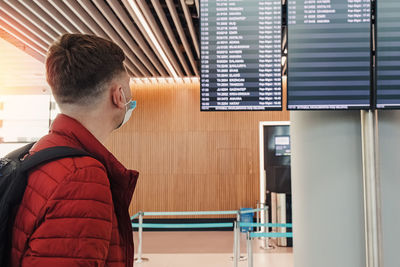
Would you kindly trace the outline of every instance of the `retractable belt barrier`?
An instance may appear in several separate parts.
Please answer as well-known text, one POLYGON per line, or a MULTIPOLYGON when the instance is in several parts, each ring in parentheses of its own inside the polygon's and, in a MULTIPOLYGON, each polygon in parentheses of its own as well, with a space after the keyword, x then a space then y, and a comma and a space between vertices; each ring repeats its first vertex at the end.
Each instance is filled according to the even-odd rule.
POLYGON ((263 211, 268 209, 268 207, 263 207, 265 208, 260 208, 248 210, 240 211, 241 210, 237 211, 241 214, 254 213, 259 211, 263 211))
POLYGON ((193 215, 197 216, 204 215, 235 215, 239 216, 239 211, 234 210, 232 211, 189 211, 181 212, 183 211, 175 212, 139 212, 131 217, 131 221, 138 218, 138 223, 132 223, 132 228, 138 228, 139 239, 138 250, 138 256, 135 260, 136 263, 140 263, 150 260, 142 257, 143 228, 164 229, 188 229, 211 228, 230 228, 234 227, 234 223, 199 223, 177 224, 147 223, 143 223, 143 216, 186 216, 193 215))
POLYGON ((137 216, 138 218, 141 213, 142 212, 140 212, 138 212, 138 213, 134 215, 131 217, 131 221, 137 218, 137 216))
POLYGON ((239 212, 235 210, 231 211, 195 211, 175 212, 144 212, 143 215, 146 216, 176 216, 195 215, 235 215, 239 212))
POLYGON ((285 224, 269 223, 254 223, 240 222, 240 226, 243 227, 259 227, 257 226, 266 227, 277 227, 288 228, 292 228, 292 224, 290 223, 285 224))
POLYGON ((139 212, 131 217, 131 221, 132 220, 136 218, 139 217, 140 214, 143 213, 144 216, 175 216, 196 215, 235 215, 240 214, 255 213, 263 210, 267 210, 267 207, 263 208, 261 208, 243 211, 238 210, 222 211, 193 211, 175 212, 139 212))
POLYGON ((250 232, 249 235, 250 238, 264 237, 277 238, 285 237, 286 238, 291 238, 293 237, 293 233, 290 232, 286 233, 278 233, 274 232, 264 233, 250 232))
MULTIPOLYGON (((184 224, 161 224, 155 223, 143 223, 141 226, 144 228, 163 228, 167 229, 169 228, 180 229, 201 228, 231 228, 233 227, 233 223, 204 223, 184 224)), ((135 228, 139 228, 141 224, 136 223, 132 223, 132 227, 135 228)))
MULTIPOLYGON (((139 235, 138 256, 134 261, 138 263, 148 261, 148 259, 142 257, 142 245, 143 235, 142 237, 143 228, 166 229, 188 229, 211 228, 233 228, 234 232, 234 242, 233 257, 234 267, 237 267, 239 261, 246 258, 240 256, 240 227, 273 227, 292 228, 292 224, 262 223, 257 223, 241 222, 240 218, 242 214, 256 213, 268 210, 267 206, 255 209, 247 210, 217 211, 201 211, 157 212, 139 212, 131 217, 131 222, 138 217, 138 223, 132 223, 132 228, 138 228, 139 235), (143 223, 143 216, 184 216, 186 215, 191 215, 195 216, 206 215, 236 215, 236 221, 233 223, 185 223, 172 224, 160 223, 143 223)), ((247 238, 248 262, 249 266, 252 266, 252 250, 251 239, 261 237, 268 238, 289 237, 293 237, 292 233, 247 232, 247 238)))

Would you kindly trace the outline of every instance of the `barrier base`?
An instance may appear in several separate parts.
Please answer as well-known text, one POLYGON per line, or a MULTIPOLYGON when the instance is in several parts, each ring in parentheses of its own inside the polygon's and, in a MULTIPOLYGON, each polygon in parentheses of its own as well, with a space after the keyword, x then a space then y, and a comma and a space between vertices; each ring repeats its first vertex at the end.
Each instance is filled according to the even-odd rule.
MULTIPOLYGON (((246 261, 247 260, 247 256, 240 255, 242 256, 239 257, 239 261, 246 261)), ((233 262, 234 258, 233 255, 232 257, 231 255, 230 260, 232 260, 233 262)))
POLYGON ((276 248, 273 246, 260 246, 260 249, 267 250, 272 250, 276 248))
POLYGON ((275 245, 273 241, 272 243, 272 240, 268 238, 267 242, 264 237, 259 237, 258 240, 260 240, 262 243, 260 247, 258 248, 265 250, 272 250, 277 248, 276 243, 275 245), (273 244, 270 244, 271 243, 273 244))
POLYGON ((140 263, 147 262, 150 260, 147 258, 136 258, 134 259, 135 263, 140 263))

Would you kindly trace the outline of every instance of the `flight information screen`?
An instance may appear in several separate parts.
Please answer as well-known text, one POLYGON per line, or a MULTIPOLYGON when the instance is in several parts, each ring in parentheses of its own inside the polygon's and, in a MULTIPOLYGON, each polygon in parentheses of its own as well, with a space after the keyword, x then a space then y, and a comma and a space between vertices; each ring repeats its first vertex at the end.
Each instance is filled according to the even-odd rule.
POLYGON ((294 110, 323 109, 362 109, 370 107, 371 97, 371 54, 370 50, 371 44, 370 24, 371 10, 370 0, 288 0, 288 109, 294 110))
POLYGON ((201 79, 201 111, 266 110, 280 110, 282 106, 281 47, 281 31, 282 9, 281 0, 200 0, 201 79))
POLYGON ((379 0, 377 3, 377 66, 377 108, 400 108, 400 0, 379 0))

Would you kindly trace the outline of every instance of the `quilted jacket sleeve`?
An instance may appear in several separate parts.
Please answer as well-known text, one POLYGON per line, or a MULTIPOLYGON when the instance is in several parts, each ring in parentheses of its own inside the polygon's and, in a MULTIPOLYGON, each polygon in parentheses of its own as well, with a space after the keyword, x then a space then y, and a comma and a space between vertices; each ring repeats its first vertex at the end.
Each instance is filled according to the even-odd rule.
POLYGON ((112 198, 108 180, 105 170, 99 166, 95 165, 84 168, 78 168, 60 182, 42 210, 34 232, 29 240, 27 250, 22 260, 22 267, 49 266, 63 267, 86 266, 104 266, 108 253, 111 238, 113 206, 112 198))

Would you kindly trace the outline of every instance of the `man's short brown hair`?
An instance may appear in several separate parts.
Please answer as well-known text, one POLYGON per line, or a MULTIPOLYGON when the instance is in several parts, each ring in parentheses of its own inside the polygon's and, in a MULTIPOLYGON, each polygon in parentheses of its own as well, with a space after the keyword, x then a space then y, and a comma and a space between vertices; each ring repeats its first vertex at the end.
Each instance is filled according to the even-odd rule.
POLYGON ((46 77, 55 98, 59 104, 84 104, 95 97, 99 96, 104 90, 104 85, 108 82, 116 75, 125 70, 123 63, 125 56, 121 48, 113 42, 93 35, 77 34, 64 34, 49 48, 46 60, 46 77))

